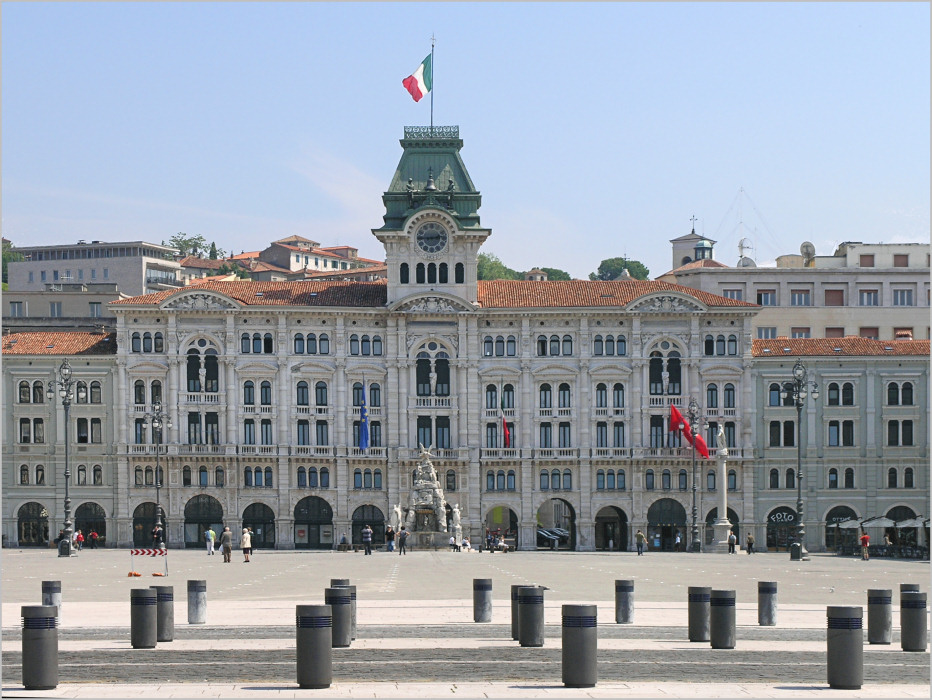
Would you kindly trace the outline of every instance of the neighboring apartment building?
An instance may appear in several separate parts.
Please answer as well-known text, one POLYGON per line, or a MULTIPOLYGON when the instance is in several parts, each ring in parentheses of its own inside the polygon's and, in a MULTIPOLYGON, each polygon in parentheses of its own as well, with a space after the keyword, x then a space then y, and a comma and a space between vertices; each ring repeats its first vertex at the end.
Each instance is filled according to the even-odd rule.
POLYGON ((9 290, 16 292, 48 292, 46 285, 60 286, 66 284, 116 284, 118 292, 131 296, 183 286, 179 275, 180 265, 174 260, 175 248, 141 241, 126 242, 79 241, 75 243, 51 246, 15 247, 15 251, 23 256, 25 260, 8 263, 9 290))
MULTIPOLYGON (((670 550, 678 533, 688 540, 694 480, 698 488, 698 525, 708 545, 721 489, 728 489, 728 514, 742 538, 750 530, 762 544, 771 538, 770 513, 795 505, 795 491, 768 491, 766 505, 757 503, 771 461, 782 474, 789 452, 762 447, 764 401, 752 337, 757 305, 659 281, 478 281, 476 256, 491 230, 479 225, 479 196, 459 155, 462 142, 455 127, 406 127, 401 160, 383 199, 387 216, 373 235, 386 247, 386 281, 212 282, 115 301, 116 345, 107 357, 71 355, 76 379, 101 382, 102 405, 81 418, 103 418, 102 492, 78 491, 74 506, 105 513, 107 541, 124 546, 148 544, 155 513, 156 446, 146 416, 158 398, 171 420, 157 464, 164 474, 161 491, 169 546, 200 546, 207 526, 253 527, 255 547, 330 548, 343 531, 357 541, 366 522, 380 535, 395 503, 408 505, 420 444, 429 446, 449 507, 460 506, 463 528, 474 540, 488 529, 503 530, 521 550, 539 546, 538 527, 561 527, 571 534, 560 546, 583 551, 631 548, 637 528, 649 535, 651 548, 670 550), (715 459, 719 425, 729 454, 726 484, 718 483, 712 461, 696 460, 679 432, 669 430, 672 405, 685 415, 692 396, 701 407, 701 429, 715 459), (369 447, 359 447, 363 404, 367 407, 369 447)), ((11 542, 31 533, 60 528, 62 455, 29 442, 39 417, 64 440, 61 408, 31 401, 61 361, 62 341, 4 337, 4 395, 23 397, 4 418, 3 532, 11 542), (41 461, 46 484, 16 483, 16 476, 30 478, 41 461)), ((928 341, 907 345, 919 359, 870 357, 871 363, 884 362, 884 381, 916 381, 908 411, 927 410, 928 341)), ((928 497, 928 435, 913 426, 917 450, 900 453, 902 469, 915 458, 913 482, 896 496, 919 514, 928 497)), ((860 516, 891 505, 861 481, 877 471, 864 460, 857 487, 844 501, 860 516)), ((827 498, 811 509, 808 546, 818 552, 825 542, 816 539, 827 498)), ((791 374, 761 351, 766 380, 791 374)), ((774 548, 785 547, 786 537, 773 531, 774 548)), ((864 385, 878 381, 862 367, 864 385)), ((851 356, 851 372, 864 363, 851 356)))
POLYGON ((47 283, 41 291, 6 291, 3 295, 3 313, 2 322, 5 331, 47 330, 56 328, 72 331, 95 331, 102 327, 108 330, 115 329, 115 318, 108 304, 113 301, 126 298, 126 294, 119 292, 115 283, 47 283))
POLYGON ((259 253, 259 261, 297 274, 290 279, 295 279, 306 273, 342 271, 369 266, 380 262, 358 257, 358 250, 350 246, 337 246, 321 248, 319 243, 296 235, 294 235, 272 242, 269 247, 259 253))
POLYGON ((775 267, 757 267, 751 259, 742 257, 734 268, 713 260, 713 241, 693 233, 672 240, 674 269, 656 278, 712 293, 760 304, 762 308, 755 321, 755 337, 760 339, 856 336, 889 340, 899 337, 930 339, 930 245, 923 243, 885 244, 842 243, 831 256, 817 256, 811 243, 802 243, 800 254, 778 256, 775 267))

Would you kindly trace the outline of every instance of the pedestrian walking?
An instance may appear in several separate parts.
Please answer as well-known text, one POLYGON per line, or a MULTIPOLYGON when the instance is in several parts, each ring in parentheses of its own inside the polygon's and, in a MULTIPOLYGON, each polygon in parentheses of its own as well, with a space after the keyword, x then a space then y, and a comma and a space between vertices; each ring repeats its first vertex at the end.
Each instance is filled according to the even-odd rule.
POLYGON ((753 553, 754 543, 755 543, 755 539, 753 535, 749 533, 747 536, 746 540, 747 554, 749 555, 753 553))
POLYGON ((83 544, 85 540, 82 530, 78 529, 76 537, 77 548, 79 551, 83 549, 83 544))
POLYGON ((207 550, 207 554, 211 555, 215 554, 215 546, 216 534, 212 527, 208 527, 207 531, 205 533, 205 539, 207 550))
POLYGON ((681 542, 681 536, 678 530, 675 537, 675 541, 674 545, 675 549, 676 552, 680 552, 681 542))
POLYGON ((88 537, 89 541, 89 546, 92 550, 97 548, 97 541, 99 536, 95 529, 92 529, 90 532, 88 537))
POLYGON ((639 556, 643 555, 643 552, 646 541, 646 537, 640 529, 638 529, 635 537, 636 541, 637 555, 639 556))
POLYGON ((406 542, 408 535, 406 528, 406 526, 402 525, 398 535, 399 545, 399 555, 406 554, 406 542))
POLYGON ((371 555, 371 547, 373 531, 367 523, 362 530, 362 538, 365 550, 365 555, 371 555))
POLYGON ((862 531, 862 534, 859 539, 861 547, 862 560, 866 561, 869 560, 869 541, 870 539, 867 533, 862 531))
POLYGON ((232 533, 229 526, 225 526, 222 532, 221 531, 220 542, 221 548, 224 560, 224 563, 231 563, 232 553, 232 533))
POLYGON ((385 533, 385 537, 386 547, 388 552, 394 552, 394 543, 396 534, 391 525, 388 525, 387 529, 385 533))
POLYGON ((728 542, 728 554, 736 554, 736 546, 737 538, 733 531, 729 531, 728 542))
POLYGON ((244 563, 249 563, 252 550, 251 541, 251 536, 250 531, 246 528, 244 528, 242 533, 241 544, 242 550, 244 557, 244 563))
POLYGON ((487 550, 491 553, 493 552, 493 536, 491 532, 487 529, 486 538, 486 546, 487 550))
POLYGON ((152 530, 152 536, 153 546, 156 548, 162 548, 164 545, 164 532, 162 526, 157 524, 152 530))

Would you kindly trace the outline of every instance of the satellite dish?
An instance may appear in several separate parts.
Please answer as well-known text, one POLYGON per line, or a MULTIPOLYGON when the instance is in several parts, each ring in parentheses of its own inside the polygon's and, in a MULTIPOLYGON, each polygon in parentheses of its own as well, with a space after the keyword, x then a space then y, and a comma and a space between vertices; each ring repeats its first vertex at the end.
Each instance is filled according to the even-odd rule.
POLYGON ((804 260, 804 264, 807 266, 812 261, 815 256, 815 247, 810 241, 806 241, 801 244, 800 249, 801 254, 804 260))
POLYGON ((753 245, 749 238, 742 238, 739 242, 738 246, 739 248, 739 257, 743 258, 747 256, 745 256, 745 250, 749 251, 753 249, 753 245))
POLYGON ((747 268, 751 268, 756 267, 756 263, 750 258, 742 256, 737 263, 737 267, 747 268))

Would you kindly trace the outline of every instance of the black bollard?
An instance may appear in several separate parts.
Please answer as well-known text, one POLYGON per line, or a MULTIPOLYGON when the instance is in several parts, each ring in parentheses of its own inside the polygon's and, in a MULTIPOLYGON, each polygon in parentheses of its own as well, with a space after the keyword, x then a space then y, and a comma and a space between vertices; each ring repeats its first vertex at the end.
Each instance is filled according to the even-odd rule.
POLYGON ((523 647, 540 647, 544 645, 544 588, 537 586, 520 587, 517 596, 519 623, 519 644, 523 647))
POLYGON ((758 581, 758 621, 760 626, 776 626, 777 601, 777 582, 770 582, 758 581))
POLYGON ((62 600, 61 593, 62 589, 60 580, 48 580, 42 582, 42 605, 47 606, 52 605, 58 608, 57 616, 60 622, 62 614, 61 606, 62 600))
POLYGON ((332 679, 332 611, 330 605, 296 605, 296 660, 297 682, 301 689, 319 689, 331 687, 332 679))
POLYGON ((131 589, 131 647, 136 648, 155 648, 157 641, 157 595, 155 590, 151 588, 131 589))
POLYGON ((920 592, 920 584, 905 583, 901 583, 899 587, 901 595, 906 592, 920 592))
POLYGON ((891 644, 892 640, 892 589, 867 589, 868 644, 891 644))
POLYGON ((710 640, 709 626, 710 622, 710 603, 711 587, 688 587, 688 636, 690 642, 702 642, 710 640))
POLYGON ((174 624, 173 586, 154 585, 150 587, 156 591, 157 603, 157 642, 173 642, 174 624))
POLYGON ((22 680, 26 690, 47 690, 56 688, 58 684, 58 607, 54 605, 33 605, 29 606, 21 606, 22 624, 22 680))
POLYGON ((331 607, 332 646, 343 648, 351 646, 352 637, 352 621, 351 598, 347 587, 333 587, 325 589, 325 604, 331 607))
POLYGON ((597 682, 597 606, 586 604, 563 604, 562 609, 562 682, 567 687, 575 688, 594 687, 597 682))
POLYGON ((330 587, 341 587, 350 585, 350 578, 330 578, 330 587))
POLYGON ((207 584, 206 580, 187 580, 188 616, 188 624, 202 624, 206 623, 207 602, 207 584))
POLYGON ((615 619, 616 623, 627 624, 633 623, 634 611, 634 580, 615 580, 615 619))
POLYGON ((927 593, 906 591, 901 594, 900 611, 901 645, 903 651, 925 651, 928 643, 927 608, 927 593))
POLYGON ((712 590, 710 594, 710 641, 712 649, 734 649, 736 641, 736 622, 735 618, 736 608, 736 590, 712 590))
POLYGON ((517 600, 518 590, 523 587, 531 586, 534 584, 513 584, 511 587, 511 634, 513 640, 519 640, 520 620, 518 612, 518 605, 517 600))
POLYGON ((863 683, 863 634, 862 630, 863 610, 860 606, 827 606, 827 678, 829 686, 836 689, 860 689, 863 683))
POLYGON ((357 605, 356 586, 349 583, 350 579, 343 579, 331 578, 331 587, 338 588, 336 587, 350 588, 351 608, 351 639, 355 641, 357 633, 357 605))
POLYGON ((474 622, 491 622, 492 616, 492 579, 473 579, 474 622))

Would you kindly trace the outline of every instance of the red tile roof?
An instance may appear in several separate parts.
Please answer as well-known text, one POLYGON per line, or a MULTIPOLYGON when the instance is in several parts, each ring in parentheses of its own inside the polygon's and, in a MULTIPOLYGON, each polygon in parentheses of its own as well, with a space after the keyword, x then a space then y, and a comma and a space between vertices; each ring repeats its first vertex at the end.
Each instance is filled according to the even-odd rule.
POLYGON ((197 256, 193 256, 189 255, 179 261, 179 264, 183 267, 209 269, 218 269, 227 262, 222 259, 201 258, 197 256))
POLYGON ((479 302, 483 308, 605 307, 624 306, 643 295, 664 291, 678 292, 694 298, 706 305, 714 307, 757 308, 756 304, 739 301, 663 281, 635 280, 591 281, 585 280, 551 281, 495 280, 478 282, 479 302))
POLYGON ((664 273, 661 277, 683 271, 704 268, 728 268, 731 267, 713 259, 702 259, 700 260, 696 260, 664 273))
MULTIPOLYGON (((245 281, 207 281, 197 286, 198 291, 210 290, 218 292, 247 306, 285 306, 380 307, 385 306, 387 295, 384 281, 361 282, 347 281, 307 281, 277 282, 245 281)), ((190 287, 179 290, 167 290, 126 299, 119 302, 135 306, 142 305, 156 305, 177 294, 191 293, 190 287)))
POLYGON ((882 356, 886 355, 909 356, 928 356, 930 352, 930 340, 876 340, 854 336, 848 336, 843 338, 798 338, 754 339, 752 345, 752 354, 756 357, 829 356, 882 356))
POLYGON ((83 332, 21 332, 2 336, 2 355, 108 355, 116 353, 116 338, 114 333, 106 334, 83 332))
POLYGON ((260 255, 261 251, 255 251, 251 252, 243 252, 239 254, 229 256, 227 259, 230 260, 237 260, 257 258, 260 255))

